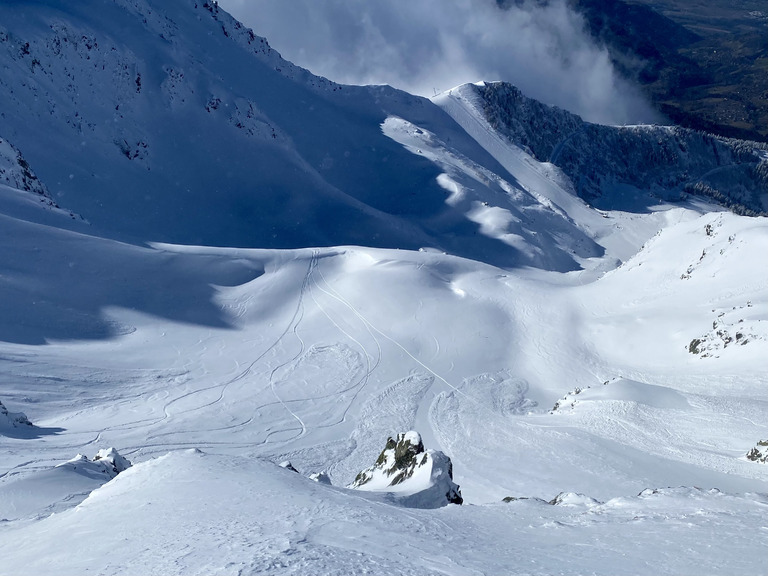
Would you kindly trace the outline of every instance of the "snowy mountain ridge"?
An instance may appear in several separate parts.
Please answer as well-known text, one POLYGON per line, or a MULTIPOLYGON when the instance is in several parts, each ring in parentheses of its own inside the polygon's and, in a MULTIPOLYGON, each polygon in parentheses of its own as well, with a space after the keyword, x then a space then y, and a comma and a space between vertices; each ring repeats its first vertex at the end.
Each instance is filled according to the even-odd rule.
POLYGON ((571 180, 579 196, 602 208, 642 209, 642 203, 623 203, 617 193, 623 185, 648 192, 663 200, 675 200, 690 194, 706 196, 739 213, 765 215, 768 211, 768 144, 723 138, 675 126, 635 126, 613 127, 588 123, 572 113, 542 104, 525 96, 514 86, 502 82, 482 83, 461 86, 434 100, 441 101, 450 98, 469 101, 480 109, 493 129, 527 151, 540 162, 549 162, 559 167, 571 180))
MULTIPOLYGON (((57 200, 85 216, 100 234, 126 239, 222 245, 292 248, 309 245, 368 244, 415 248, 436 243, 447 215, 440 188, 430 180, 435 170, 426 162, 413 157, 380 133, 378 126, 390 112, 444 125, 443 114, 425 100, 385 87, 343 89, 284 61, 265 42, 208 2, 177 2, 173 6, 140 1, 108 3, 95 10, 84 4, 34 5, 35 18, 24 18, 14 5, 1 7, 4 31, 0 35, 0 92, 2 135, 18 146, 57 200), (327 226, 338 211, 345 213, 351 225, 343 229, 327 226), (195 47, 207 44, 212 46, 203 56, 195 47), (404 190, 403 197, 385 193, 391 189, 404 190), (402 171, 389 170, 389 162, 400 164, 402 171), (97 201, 108 188, 109 202, 97 201), (366 146, 357 145, 363 133, 366 146), (47 134, 44 142, 34 134, 47 134), (185 29, 183 40, 176 32, 185 29)), ((446 134, 462 146, 460 131, 450 126, 446 134)), ((458 231, 471 244, 471 233, 458 231)))
POLYGON ((212 2, 141 0, 72 3, 56 1, 0 4, 0 137, 0 159, 0 478, 0 556, 8 573, 318 574, 391 573, 420 575, 481 573, 682 574, 696 568, 707 574, 761 573, 768 488, 768 395, 764 380, 768 319, 768 219, 728 213, 705 197, 679 193, 684 171, 743 206, 762 195, 760 149, 667 128, 587 127, 561 111, 546 109, 500 84, 466 85, 427 100, 385 87, 339 86, 291 65, 212 2), (681 143, 691 154, 659 166, 615 162, 622 146, 679 153, 681 143), (308 478, 277 465, 290 460, 301 471, 324 471, 308 478), (50 199, 83 215, 84 221, 48 204, 50 199), (447 505, 460 483, 463 506, 447 505))

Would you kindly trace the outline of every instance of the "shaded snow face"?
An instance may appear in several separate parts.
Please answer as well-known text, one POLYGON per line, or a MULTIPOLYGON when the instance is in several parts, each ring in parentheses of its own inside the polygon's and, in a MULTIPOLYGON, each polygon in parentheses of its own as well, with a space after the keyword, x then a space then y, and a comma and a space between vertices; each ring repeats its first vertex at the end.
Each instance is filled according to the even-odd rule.
POLYGON ((266 36, 286 58, 334 80, 354 84, 387 84, 426 96, 466 82, 499 79, 514 83, 530 96, 572 111, 591 121, 602 123, 633 123, 658 119, 636 90, 621 80, 614 71, 606 50, 595 45, 585 30, 583 20, 561 0, 546 3, 520 2, 503 9, 493 0, 450 2, 435 0, 419 2, 377 2, 337 0, 326 2, 303 1, 287 2, 224 0, 221 4, 258 33, 266 36))
POLYGON ((692 488, 649 489, 636 496, 613 498, 602 504, 576 494, 562 495, 559 506, 531 499, 481 506, 448 507, 438 512, 410 511, 315 483, 260 460, 180 451, 139 464, 94 492, 77 509, 63 511, 4 531, 0 544, 5 574, 28 574, 60 574, 113 573, 126 566, 131 574, 287 574, 406 574, 414 576, 481 574, 530 574, 534 565, 538 574, 557 574, 567 565, 569 574, 628 573, 653 576, 689 573, 694 560, 701 574, 761 574, 766 495, 758 494, 735 495, 692 488))

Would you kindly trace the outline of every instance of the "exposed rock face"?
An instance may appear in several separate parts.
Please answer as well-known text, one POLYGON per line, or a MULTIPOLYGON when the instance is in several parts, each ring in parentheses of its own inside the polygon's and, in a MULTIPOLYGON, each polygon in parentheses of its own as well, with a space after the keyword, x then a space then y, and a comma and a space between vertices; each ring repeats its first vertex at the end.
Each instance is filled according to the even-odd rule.
POLYGON ((569 112, 548 106, 524 96, 519 89, 503 81, 471 86, 481 100, 485 115, 492 127, 540 161, 556 164, 571 180, 579 196, 599 207, 612 207, 611 190, 616 184, 627 184, 672 200, 691 194, 709 197, 738 214, 759 215, 766 213, 760 196, 768 183, 768 144, 724 138, 684 128, 664 126, 631 126, 617 127, 592 124, 569 112))
POLYGON ((463 501, 459 486, 453 483, 453 473, 451 459, 442 452, 431 450, 425 450, 421 437, 417 432, 412 431, 398 434, 396 439, 388 438, 385 448, 377 459, 375 464, 357 475, 350 488, 363 490, 393 493, 404 505, 423 508, 439 507, 451 503, 460 505, 463 501))

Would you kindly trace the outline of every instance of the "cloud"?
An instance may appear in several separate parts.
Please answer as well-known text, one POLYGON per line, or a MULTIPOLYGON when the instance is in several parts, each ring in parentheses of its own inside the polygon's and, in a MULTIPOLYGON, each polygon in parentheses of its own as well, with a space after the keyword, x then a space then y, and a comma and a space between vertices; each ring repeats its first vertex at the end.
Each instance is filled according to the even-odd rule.
POLYGON ((611 124, 647 122, 660 120, 634 86, 618 76, 605 49, 597 46, 585 31, 583 19, 566 5, 565 0, 552 0, 544 5, 537 3, 513 4, 504 10, 493 0, 220 0, 222 7, 266 38, 285 58, 314 72, 339 82, 353 84, 388 84, 426 97, 466 82, 502 80, 515 84, 526 94, 543 102, 573 111, 589 121, 611 124))

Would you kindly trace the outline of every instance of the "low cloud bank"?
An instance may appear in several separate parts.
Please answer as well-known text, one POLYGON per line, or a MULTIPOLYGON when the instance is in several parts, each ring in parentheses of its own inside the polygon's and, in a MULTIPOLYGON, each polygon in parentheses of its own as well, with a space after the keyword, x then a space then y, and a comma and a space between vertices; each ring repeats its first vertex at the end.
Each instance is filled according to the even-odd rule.
POLYGON ((388 84, 426 97, 466 82, 502 80, 515 84, 527 95, 549 104, 573 111, 589 121, 608 124, 644 123, 661 120, 635 87, 618 76, 605 49, 597 46, 585 30, 583 19, 566 5, 565 0, 553 0, 545 5, 528 2, 501 9, 495 0, 389 0, 382 2, 367 0, 292 0, 288 2, 273 0, 222 0, 220 4, 260 35, 265 36, 284 57, 314 72, 339 82, 353 84, 388 84))

